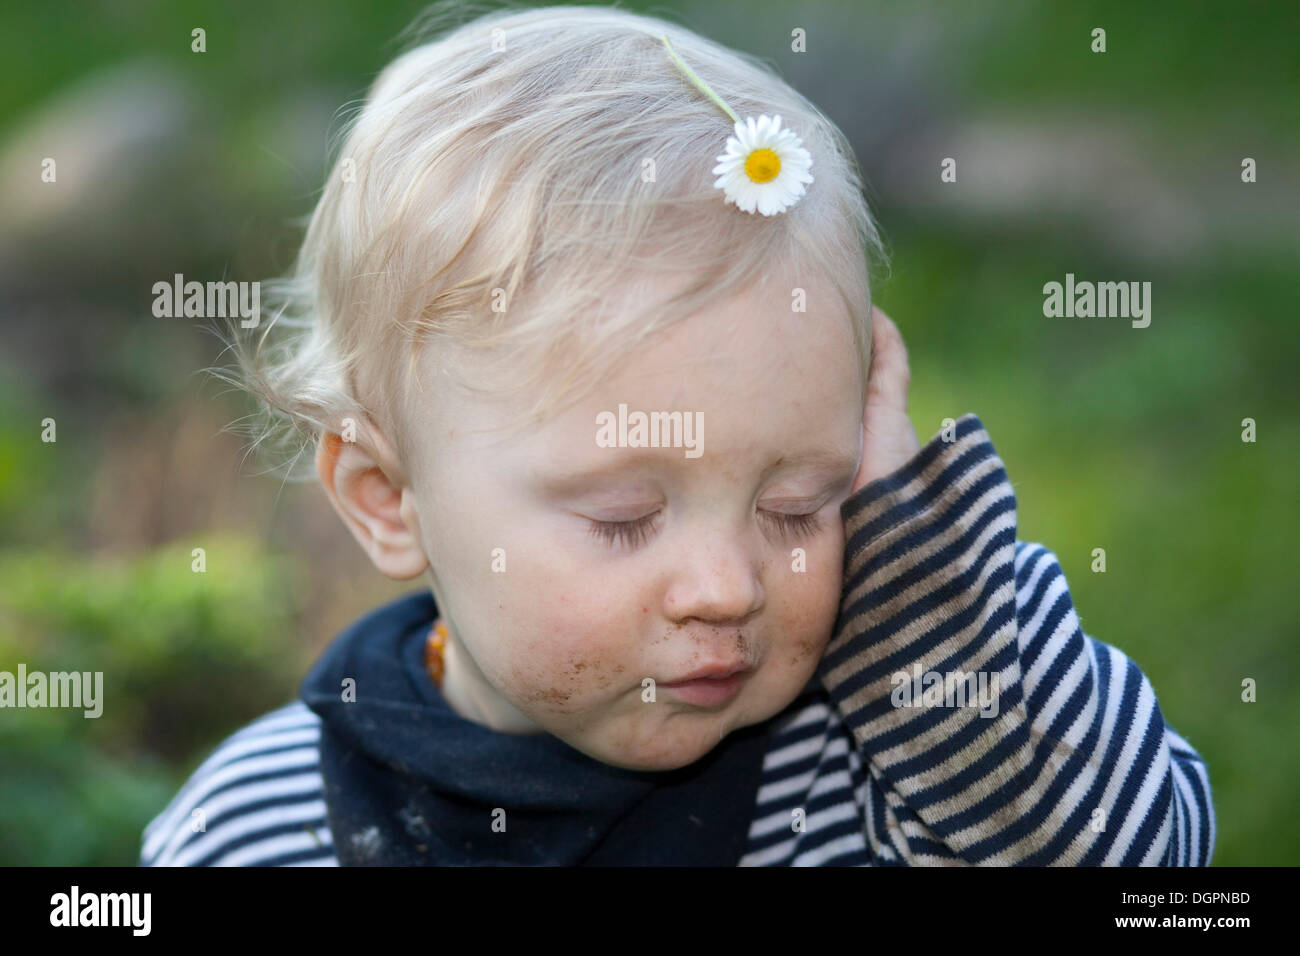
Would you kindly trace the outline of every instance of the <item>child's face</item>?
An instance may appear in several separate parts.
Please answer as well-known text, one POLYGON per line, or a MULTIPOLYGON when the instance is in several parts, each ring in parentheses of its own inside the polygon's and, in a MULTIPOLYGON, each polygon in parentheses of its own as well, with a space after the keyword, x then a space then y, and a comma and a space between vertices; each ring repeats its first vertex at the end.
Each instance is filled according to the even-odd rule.
POLYGON ((712 750, 730 731, 762 721, 784 709, 809 681, 829 639, 840 597, 844 540, 839 508, 851 492, 861 450, 860 373, 848 316, 827 284, 807 287, 808 312, 791 311, 791 283, 778 276, 725 307, 692 316, 651 343, 582 400, 525 433, 476 434, 523 407, 459 393, 438 372, 438 357, 426 353, 424 381, 440 381, 416 424, 413 502, 437 600, 454 642, 446 680, 499 730, 547 730, 593 758, 629 769, 664 770, 688 765, 712 750), (603 447, 597 442, 598 414, 618 416, 620 403, 633 412, 669 411, 703 424, 699 457, 682 447, 603 447), (705 706, 666 685, 713 666, 748 668, 738 693, 725 702, 705 706), (595 522, 632 522, 650 516, 645 526, 601 533, 595 522), (814 529, 781 520, 811 513, 814 529), (642 698, 647 677, 656 683, 653 703, 642 698))

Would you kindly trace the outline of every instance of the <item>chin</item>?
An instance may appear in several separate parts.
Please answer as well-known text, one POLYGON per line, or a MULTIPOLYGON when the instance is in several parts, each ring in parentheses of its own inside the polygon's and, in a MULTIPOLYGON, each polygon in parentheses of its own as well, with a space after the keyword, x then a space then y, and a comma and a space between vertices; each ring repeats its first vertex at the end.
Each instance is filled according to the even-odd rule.
POLYGON ((574 740, 557 733, 567 743, 592 758, 608 765, 631 771, 667 772, 688 767, 710 754, 735 731, 761 722, 780 712, 794 700, 806 682, 791 681, 777 693, 770 687, 750 687, 727 707, 708 716, 702 711, 688 717, 688 710, 653 728, 639 728, 630 740, 627 734, 607 733, 598 739, 574 740))
POLYGON ((755 721, 740 719, 740 713, 732 714, 716 714, 713 721, 701 721, 693 733, 683 739, 679 737, 670 741, 665 739, 666 733, 644 739, 639 747, 633 746, 612 747, 603 753, 584 752, 605 763, 625 770, 663 772, 685 768, 704 758, 722 744, 733 731, 755 721), (719 737, 719 725, 723 728, 719 737))

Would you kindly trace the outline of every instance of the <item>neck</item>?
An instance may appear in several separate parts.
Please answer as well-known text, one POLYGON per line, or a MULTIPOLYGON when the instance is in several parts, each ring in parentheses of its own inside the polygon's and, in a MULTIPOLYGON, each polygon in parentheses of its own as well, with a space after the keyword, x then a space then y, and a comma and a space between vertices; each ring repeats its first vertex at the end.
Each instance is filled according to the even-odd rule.
POLYGON ((462 646, 449 629, 448 638, 443 653, 443 677, 440 690, 451 709, 465 719, 502 733, 523 734, 542 733, 541 729, 503 697, 487 680, 470 654, 463 652, 462 646))

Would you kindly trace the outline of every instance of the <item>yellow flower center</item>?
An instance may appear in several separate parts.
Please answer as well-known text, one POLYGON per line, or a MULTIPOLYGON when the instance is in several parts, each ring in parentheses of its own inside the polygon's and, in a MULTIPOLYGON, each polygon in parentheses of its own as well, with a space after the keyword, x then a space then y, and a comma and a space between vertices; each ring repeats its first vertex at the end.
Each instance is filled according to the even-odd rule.
POLYGON ((769 182, 779 174, 781 167, 780 159, 772 149, 764 148, 752 151, 745 161, 745 171, 751 180, 758 183, 769 182))

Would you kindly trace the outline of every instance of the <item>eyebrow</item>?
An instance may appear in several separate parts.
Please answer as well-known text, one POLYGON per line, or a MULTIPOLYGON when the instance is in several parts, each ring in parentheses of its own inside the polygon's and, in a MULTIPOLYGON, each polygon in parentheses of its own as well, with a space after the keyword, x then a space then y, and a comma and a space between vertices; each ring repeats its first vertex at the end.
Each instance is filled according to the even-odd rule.
MULTIPOLYGON (((533 471, 533 477, 541 487, 554 491, 565 491, 576 485, 596 479, 611 478, 649 466, 664 470, 667 462, 688 462, 676 448, 637 448, 621 450, 626 453, 590 468, 548 473, 537 470, 533 471)), ((829 470, 857 471, 858 456, 839 449, 821 448, 780 456, 760 472, 760 480, 765 479, 778 470, 787 470, 803 467, 811 467, 829 470)))

